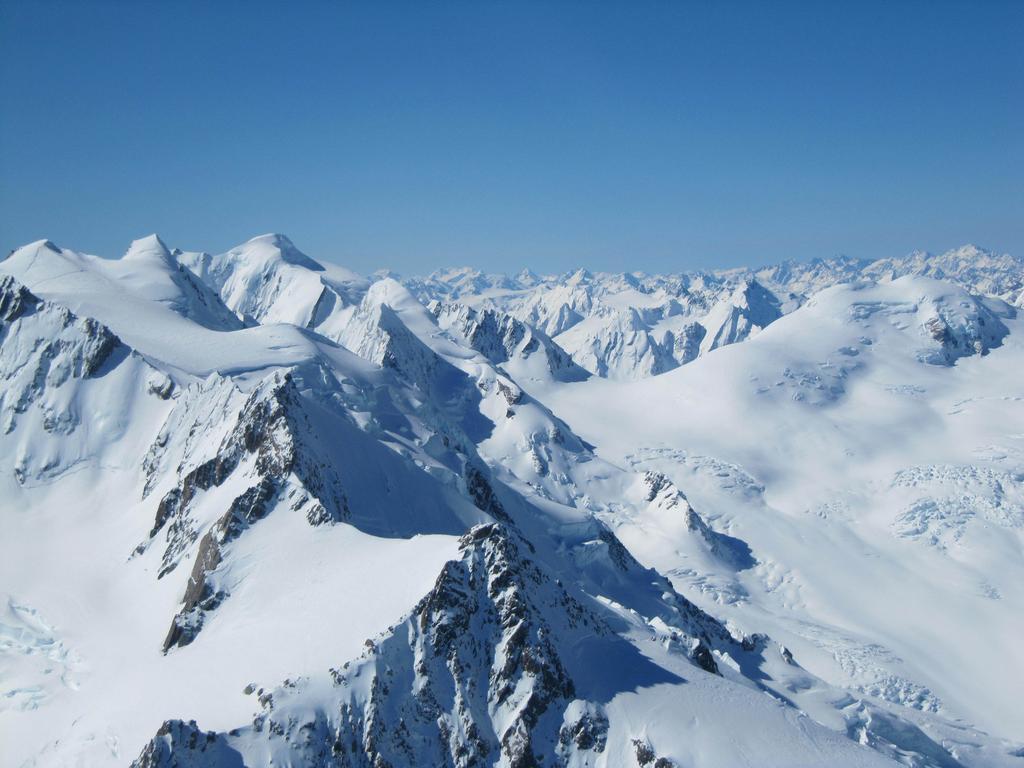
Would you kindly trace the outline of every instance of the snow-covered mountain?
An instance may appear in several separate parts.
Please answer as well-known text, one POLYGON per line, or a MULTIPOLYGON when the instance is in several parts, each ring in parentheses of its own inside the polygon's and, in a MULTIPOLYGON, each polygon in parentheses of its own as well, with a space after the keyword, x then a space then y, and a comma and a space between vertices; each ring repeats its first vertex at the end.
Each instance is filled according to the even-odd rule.
POLYGON ((120 260, 83 255, 40 240, 0 261, 0 760, 3 765, 344 766, 1005 766, 1024 764, 1024 723, 1015 704, 1024 661, 1016 645, 1024 627, 1024 335, 1021 261, 972 249, 867 263, 846 259, 699 274, 499 276, 454 269, 424 278, 364 277, 306 256, 282 235, 265 235, 220 255, 171 250, 155 235, 135 242, 120 260))
POLYGON ((439 271, 425 278, 411 278, 405 282, 422 301, 436 300, 503 311, 550 335, 581 367, 598 376, 614 379, 640 379, 679 367, 714 349, 749 338, 786 313, 798 308, 813 294, 834 284, 861 281, 889 282, 900 277, 918 275, 954 282, 973 294, 999 298, 1015 306, 1024 308, 1024 258, 994 254, 971 245, 939 255, 916 252, 905 257, 867 261, 843 257, 807 262, 788 262, 771 267, 662 275, 593 273, 582 270, 566 275, 540 277, 527 271, 515 277, 487 274, 467 269, 439 271))

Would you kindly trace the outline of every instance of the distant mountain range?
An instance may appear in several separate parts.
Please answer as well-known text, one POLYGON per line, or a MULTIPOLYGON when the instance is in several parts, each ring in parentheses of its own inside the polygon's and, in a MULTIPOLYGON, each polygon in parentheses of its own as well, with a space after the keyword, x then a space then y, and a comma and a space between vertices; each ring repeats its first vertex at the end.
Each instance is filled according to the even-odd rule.
POLYGON ((1015 766, 1024 762, 1017 684, 1024 676, 1024 320, 1024 260, 974 248, 869 262, 842 258, 761 268, 674 274, 491 275, 464 268, 421 277, 365 276, 312 259, 282 235, 263 235, 220 255, 172 250, 156 235, 137 240, 120 260, 84 255, 40 240, 0 261, 0 750, 4 765, 232 766, 640 766, 1015 766))

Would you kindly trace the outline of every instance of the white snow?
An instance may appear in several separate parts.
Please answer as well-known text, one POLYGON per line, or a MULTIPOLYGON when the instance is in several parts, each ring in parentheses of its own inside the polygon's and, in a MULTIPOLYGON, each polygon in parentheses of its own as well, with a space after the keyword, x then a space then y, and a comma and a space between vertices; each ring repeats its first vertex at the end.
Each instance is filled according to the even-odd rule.
POLYGON ((1019 320, 1005 320, 1011 331, 1002 346, 983 356, 963 357, 952 368, 924 364, 919 353, 937 348, 924 326, 936 306, 960 307, 970 303, 965 294, 933 281, 905 278, 887 285, 830 288, 746 343, 726 348, 669 374, 638 382, 618 383, 594 379, 535 392, 612 463, 667 473, 714 526, 748 543, 759 565, 738 573, 710 573, 679 553, 678 538, 660 531, 654 520, 625 521, 616 531, 639 558, 671 575, 683 592, 749 630, 759 627, 789 646, 809 669, 836 683, 850 682, 898 700, 942 701, 941 710, 1008 737, 1024 732, 1015 687, 1006 680, 1024 680, 1024 657, 1015 650, 1024 625, 1024 522, 1019 504, 1024 467, 1024 337, 1019 320))
MULTIPOLYGON (((310 258, 281 235, 263 235, 221 255, 172 251, 155 235, 134 242, 121 259, 105 260, 39 241, 0 261, 0 288, 9 274, 41 301, 13 311, 0 295, 0 737, 3 765, 123 765, 134 759, 166 719, 197 720, 201 729, 225 732, 250 723, 260 703, 242 691, 302 679, 296 707, 308 713, 337 695, 326 676, 401 624, 459 551, 456 533, 489 516, 523 533, 534 547, 532 556, 615 628, 614 642, 641 666, 615 669, 592 656, 597 645, 576 635, 563 651, 580 691, 562 713, 566 728, 586 717, 608 718, 607 751, 563 750, 569 765, 634 765, 638 741, 681 766, 881 765, 912 758, 924 765, 1011 766, 1024 727, 1017 692, 1024 675, 1024 409, 1024 327, 1019 260, 973 249, 871 263, 838 260, 714 274, 501 276, 460 269, 403 281, 387 275, 373 281, 310 258), (245 523, 222 541, 212 570, 196 572, 224 595, 208 606, 193 642, 161 652, 202 544, 233 511, 245 523), (730 627, 711 650, 721 675, 694 666, 672 588, 730 627), (246 408, 288 375, 296 397, 269 438, 246 408), (343 520, 311 520, 320 481, 344 497, 343 520), (295 451, 264 510, 237 505, 295 451), (153 525, 159 505, 175 491, 189 496, 183 517, 153 525), (224 462, 233 435, 241 458, 224 462), (630 555, 669 578, 629 565, 630 555)), ((566 627, 552 597, 538 620, 566 627)), ((491 711, 497 728, 514 721, 514 706, 491 711)), ((523 701, 533 688, 523 677, 511 701, 523 701)))

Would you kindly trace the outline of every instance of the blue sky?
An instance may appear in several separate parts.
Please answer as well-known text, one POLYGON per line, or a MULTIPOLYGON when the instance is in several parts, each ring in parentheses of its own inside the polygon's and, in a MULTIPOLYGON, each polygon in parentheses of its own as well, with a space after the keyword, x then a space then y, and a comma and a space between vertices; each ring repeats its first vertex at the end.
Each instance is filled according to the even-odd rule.
POLYGON ((873 257, 974 243, 997 250, 1024 254, 1024 6, 1022 2, 494 3, 27 2, 0 2, 0 243, 5 251, 43 236, 77 250, 119 256, 132 238, 154 231, 179 248, 219 251, 266 231, 285 232, 307 253, 366 272, 385 266, 411 274, 460 263, 498 271, 592 269, 665 271, 759 263, 838 254, 873 257))

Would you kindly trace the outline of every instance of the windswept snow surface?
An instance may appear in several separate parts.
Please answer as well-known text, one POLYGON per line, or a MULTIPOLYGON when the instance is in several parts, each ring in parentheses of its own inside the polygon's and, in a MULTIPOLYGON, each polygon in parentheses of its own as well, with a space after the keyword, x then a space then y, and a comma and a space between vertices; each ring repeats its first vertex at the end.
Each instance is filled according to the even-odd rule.
POLYGON ((682 488, 713 525, 748 544, 757 565, 737 572, 696 568, 652 518, 617 522, 616 532, 640 559, 670 575, 678 587, 709 609, 746 627, 756 624, 788 646, 809 668, 831 681, 919 709, 946 712, 1008 737, 1024 733, 1015 682, 1024 681, 1024 655, 1018 650, 1024 615, 1024 354, 1022 323, 1005 307, 991 316, 983 303, 946 283, 920 278, 903 278, 883 285, 844 285, 827 289, 747 343, 731 347, 664 376, 628 384, 596 380, 536 393, 607 459, 618 465, 663 472, 682 488), (987 354, 948 359, 988 333, 1001 344, 987 354), (935 317, 949 318, 952 331, 937 341, 928 328, 935 317))
POLYGON ((41 241, 16 250, 0 268, 0 766, 517 766, 1011 766, 1022 764, 1024 724, 1016 701, 1024 676, 1024 330, 1021 261, 972 248, 867 263, 844 259, 721 272, 656 276, 594 274, 493 276, 462 268, 420 278, 364 277, 305 255, 284 235, 261 235, 223 254, 178 251, 154 235, 135 241, 121 259, 101 259, 41 241))

